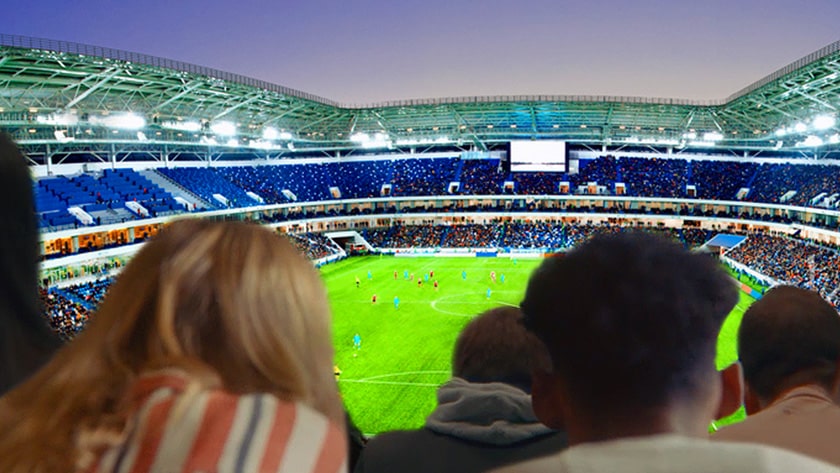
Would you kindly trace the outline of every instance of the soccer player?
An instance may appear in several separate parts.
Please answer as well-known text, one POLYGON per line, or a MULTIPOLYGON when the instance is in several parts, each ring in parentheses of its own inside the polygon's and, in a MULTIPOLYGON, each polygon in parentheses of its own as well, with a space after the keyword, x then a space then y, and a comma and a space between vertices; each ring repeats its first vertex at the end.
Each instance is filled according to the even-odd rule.
POLYGON ((398 309, 399 307, 400 300, 398 296, 395 296, 393 301, 395 309, 398 309))
POLYGON ((500 281, 503 285, 505 282, 505 275, 503 272, 500 276, 500 281))
POLYGON ((496 275, 495 271, 491 271, 490 273, 490 277, 491 281, 495 283, 496 281, 496 275))
POLYGON ((377 301, 377 296, 378 295, 374 294, 372 296, 371 302, 372 300, 372 304, 375 304, 377 301))
POLYGON ((424 278, 425 282, 428 282, 429 280, 429 274, 424 274, 424 278))
POLYGON ((408 280, 409 278, 409 274, 408 270, 405 270, 404 273, 404 279, 408 280))
POLYGON ((398 278, 398 271, 395 270, 394 273, 394 280, 397 280, 398 278))
POLYGON ((434 276, 434 272, 432 269, 429 273, 429 277, 433 278, 434 276))
POLYGON ((436 279, 434 282, 434 288, 437 292, 439 286, 438 282, 436 279))
POLYGON ((462 279, 465 280, 467 279, 467 274, 465 270, 463 271, 462 272, 462 279))
POLYGON ((360 350, 361 346, 361 339, 360 334, 356 333, 353 338, 354 348, 356 350, 360 350))
POLYGON ((356 288, 359 288, 360 286, 360 280, 357 275, 355 278, 355 282, 356 288))
POLYGON ((410 276, 409 280, 413 281, 414 279, 414 273, 411 273, 410 276))
POLYGON ((491 298, 492 291, 491 288, 488 288, 486 292, 486 298, 489 299, 491 298))
POLYGON ((367 278, 368 280, 372 280, 372 274, 370 270, 368 270, 367 273, 367 278))
POLYGON ((418 288, 422 287, 423 281, 422 279, 418 278, 417 282, 418 288))

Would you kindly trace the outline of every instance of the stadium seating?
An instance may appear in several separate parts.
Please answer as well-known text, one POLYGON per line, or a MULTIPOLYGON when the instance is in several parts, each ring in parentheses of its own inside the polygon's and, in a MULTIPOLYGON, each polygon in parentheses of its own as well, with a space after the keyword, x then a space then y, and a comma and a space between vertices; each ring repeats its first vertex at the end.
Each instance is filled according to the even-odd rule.
POLYGON ((55 230, 78 225, 76 218, 67 211, 71 207, 79 207, 93 217, 95 224, 113 223, 108 219, 111 214, 121 216, 117 220, 170 215, 184 210, 170 194, 132 169, 107 169, 100 175, 82 174, 68 178, 63 176, 40 179, 35 185, 34 191, 40 226, 55 230), (148 215, 131 214, 125 210, 125 203, 131 201, 137 202, 148 211, 148 215))

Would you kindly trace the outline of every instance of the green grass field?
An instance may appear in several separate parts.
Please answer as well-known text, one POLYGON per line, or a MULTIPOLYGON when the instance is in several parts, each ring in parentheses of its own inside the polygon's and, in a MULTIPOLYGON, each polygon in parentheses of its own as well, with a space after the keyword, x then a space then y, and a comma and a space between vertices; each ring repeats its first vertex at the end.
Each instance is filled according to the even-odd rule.
MULTIPOLYGON (((351 258, 321 268, 333 310, 333 326, 337 365, 342 372, 339 384, 346 406, 360 429, 368 435, 389 430, 419 428, 436 404, 436 388, 451 376, 450 365, 453 346, 458 333, 471 317, 499 305, 519 305, 529 276, 541 259, 477 258, 456 258, 367 256, 351 258), (440 285, 436 292, 430 279, 419 288, 416 281, 431 271, 440 285), (361 349, 354 349, 353 338, 357 332, 362 338, 361 349), (404 280, 404 271, 414 274, 414 281, 404 280), (497 283, 490 281, 490 271, 497 273, 497 283), (394 296, 400 299, 399 309, 394 307, 394 296), (379 297, 375 304, 370 301, 374 293, 379 297), (486 294, 488 287, 492 291, 489 300, 486 294), (361 281, 358 289, 355 283, 357 277, 361 281)), ((742 292, 740 302, 725 323, 719 340, 718 366, 723 367, 736 360, 735 337, 743 312, 753 300, 742 292)))

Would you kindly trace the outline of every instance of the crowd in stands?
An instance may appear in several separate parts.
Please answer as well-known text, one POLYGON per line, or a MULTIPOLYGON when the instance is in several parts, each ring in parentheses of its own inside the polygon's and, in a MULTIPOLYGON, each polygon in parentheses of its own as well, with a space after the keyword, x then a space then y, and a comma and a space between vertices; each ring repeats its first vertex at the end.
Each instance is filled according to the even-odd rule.
POLYGON ((334 242, 325 235, 311 232, 293 233, 286 234, 292 243, 299 251, 307 256, 311 260, 317 260, 339 253, 341 250, 334 242))
POLYGON ((759 168, 758 164, 746 162, 718 161, 705 160, 690 162, 691 175, 687 183, 695 186, 697 193, 697 198, 717 200, 736 200, 738 191, 742 188, 748 187, 759 168))
POLYGON ((97 280, 60 287, 40 288, 40 294, 44 312, 51 327, 65 340, 71 339, 84 328, 90 315, 95 311, 100 301, 104 298, 107 291, 113 282, 113 278, 102 278, 97 280))
MULTIPOLYGON (((435 159, 410 159, 398 160, 394 162, 392 195, 399 196, 445 195, 448 191, 448 184, 456 180, 456 171, 460 160, 452 158, 437 158, 435 159)), ((367 179, 353 170, 348 171, 358 178, 367 179)))
POLYGON ((687 161, 683 160, 650 158, 622 158, 620 162, 623 178, 627 188, 628 195, 643 197, 672 196, 683 196, 686 189, 687 161))
MULTIPOLYGON (((463 195, 551 195, 589 193, 588 183, 597 183, 599 193, 617 194, 616 183, 625 183, 624 195, 639 197, 687 198, 748 201, 835 208, 840 204, 840 166, 781 164, 758 164, 749 162, 603 156, 578 161, 578 173, 504 172, 498 159, 423 158, 385 159, 298 164, 185 168, 163 168, 156 171, 206 202, 208 207, 216 209, 274 204, 399 196, 447 195, 453 193, 463 195), (687 189, 689 185, 697 189, 693 197, 687 189), (452 182, 460 184, 457 190, 449 189, 452 182), (569 182, 568 189, 561 189, 560 182, 569 182), (747 189, 744 195, 739 195, 740 189, 747 189)), ((108 219, 152 217, 187 211, 171 195, 134 170, 106 170, 100 175, 83 174, 69 178, 59 177, 41 179, 36 185, 36 199, 42 226, 53 230, 78 226, 78 219, 67 212, 68 207, 79 206, 93 216, 95 224, 113 223, 108 219), (133 200, 144 206, 148 214, 125 212, 125 203, 133 200), (126 215, 108 216, 120 210, 126 215)))
POLYGON ((487 160, 464 160, 462 166, 460 181, 461 184, 460 193, 467 195, 494 195, 501 194, 503 182, 506 176, 500 170, 500 162, 497 158, 487 160))
POLYGON ((761 233, 751 233, 746 241, 727 253, 728 257, 780 282, 816 291, 835 305, 840 307, 840 295, 837 290, 840 286, 840 254, 836 248, 818 245, 810 241, 783 236, 779 236, 761 233))
POLYGON ((364 229, 360 232, 374 248, 486 248, 537 249, 563 251, 573 248, 596 234, 609 233, 619 233, 634 229, 659 234, 680 242, 687 248, 698 248, 712 236, 708 230, 688 227, 679 229, 663 227, 633 227, 616 224, 586 224, 555 222, 524 223, 520 222, 500 222, 489 224, 430 225, 429 224, 411 225, 400 224, 385 228, 364 229))
POLYGON ((502 228, 498 225, 474 224, 449 226, 440 246, 448 248, 471 248, 494 247, 498 244, 502 228))

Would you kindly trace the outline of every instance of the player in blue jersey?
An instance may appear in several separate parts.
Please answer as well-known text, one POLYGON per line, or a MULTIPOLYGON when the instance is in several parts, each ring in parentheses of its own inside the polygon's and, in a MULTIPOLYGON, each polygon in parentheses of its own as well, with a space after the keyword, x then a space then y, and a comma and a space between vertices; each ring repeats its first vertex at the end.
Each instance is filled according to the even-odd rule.
POLYGON ((491 288, 488 288, 486 292, 486 298, 489 299, 491 298, 492 291, 491 288))
POLYGON ((466 271, 462 271, 462 279, 465 280, 467 279, 467 275, 466 271))
MULTIPOLYGON (((354 348, 357 351, 361 349, 361 339, 360 334, 356 333, 353 338, 354 348)), ((358 353, 354 352, 353 356, 356 357, 358 353)))
POLYGON ((399 307, 400 300, 398 296, 395 296, 393 301, 395 309, 398 309, 399 307))

